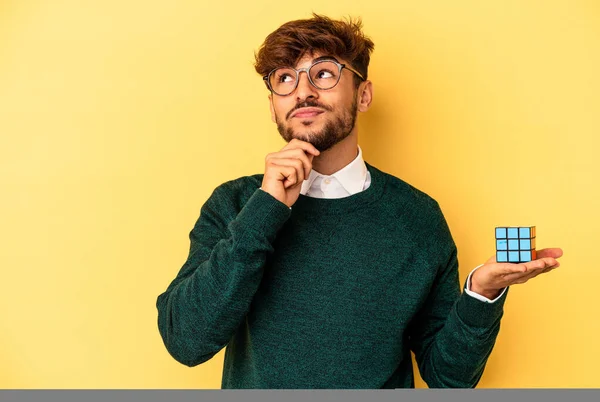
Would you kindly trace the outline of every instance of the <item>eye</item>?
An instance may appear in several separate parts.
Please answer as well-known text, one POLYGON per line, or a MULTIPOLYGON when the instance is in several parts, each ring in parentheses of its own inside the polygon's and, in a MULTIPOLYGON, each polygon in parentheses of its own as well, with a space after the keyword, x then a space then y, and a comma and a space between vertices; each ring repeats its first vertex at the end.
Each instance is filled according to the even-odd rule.
POLYGON ((322 69, 318 71, 316 75, 316 78, 321 79, 333 78, 335 76, 333 72, 329 70, 323 69, 322 69))
POLYGON ((294 79, 291 74, 287 73, 284 73, 279 76, 277 81, 281 83, 285 83, 285 82, 289 83, 294 81, 294 79))

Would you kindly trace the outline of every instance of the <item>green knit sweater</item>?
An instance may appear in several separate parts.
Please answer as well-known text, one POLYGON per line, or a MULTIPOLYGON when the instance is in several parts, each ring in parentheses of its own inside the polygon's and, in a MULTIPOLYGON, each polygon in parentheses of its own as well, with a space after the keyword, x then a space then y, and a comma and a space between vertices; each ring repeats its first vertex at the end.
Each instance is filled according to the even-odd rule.
POLYGON ((392 388, 415 387, 410 352, 414 351, 421 375, 430 387, 473 387, 478 383, 497 336, 507 292, 495 303, 482 302, 460 291, 456 248, 445 220, 437 202, 400 179, 366 164, 371 174, 371 185, 365 190, 345 198, 323 199, 301 195, 291 209, 261 189, 262 174, 243 177, 219 185, 201 209, 199 218, 191 232, 189 256, 177 276, 157 300, 159 330, 167 350, 178 361, 188 366, 195 366, 209 360, 226 345, 222 388, 392 388))

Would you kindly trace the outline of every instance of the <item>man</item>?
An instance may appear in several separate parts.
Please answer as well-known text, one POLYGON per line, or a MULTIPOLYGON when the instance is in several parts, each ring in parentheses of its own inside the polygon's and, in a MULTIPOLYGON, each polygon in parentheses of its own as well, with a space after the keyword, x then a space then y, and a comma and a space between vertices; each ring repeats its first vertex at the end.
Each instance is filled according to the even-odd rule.
POLYGON ((368 111, 373 95, 372 83, 366 77, 373 42, 362 34, 360 21, 336 21, 315 14, 311 19, 288 22, 268 36, 256 57, 256 68, 266 82, 272 118, 288 145, 266 156, 264 173, 231 180, 217 187, 201 209, 200 216, 190 234, 190 253, 180 272, 157 301, 159 331, 170 354, 180 362, 191 367, 209 360, 226 345, 222 388, 391 388, 414 387, 410 350, 414 351, 421 375, 430 387, 474 387, 478 383, 497 336, 508 286, 525 281, 559 266, 560 249, 538 250, 538 260, 523 264, 497 264, 494 257, 468 275, 465 292, 460 292, 456 246, 437 202, 421 191, 365 162, 357 141, 356 113, 368 111))

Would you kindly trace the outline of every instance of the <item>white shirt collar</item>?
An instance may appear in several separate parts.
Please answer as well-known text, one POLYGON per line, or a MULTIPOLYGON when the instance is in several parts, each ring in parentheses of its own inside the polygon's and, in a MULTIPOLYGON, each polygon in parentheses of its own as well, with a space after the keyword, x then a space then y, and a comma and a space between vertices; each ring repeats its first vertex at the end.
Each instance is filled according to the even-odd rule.
POLYGON ((359 145, 358 147, 358 154, 354 160, 341 169, 329 176, 323 175, 312 169, 308 178, 302 183, 301 194, 305 195, 311 188, 316 178, 320 177, 324 178, 331 177, 335 177, 346 191, 351 195, 355 194, 363 190, 367 176, 367 168, 362 156, 362 151, 359 145))

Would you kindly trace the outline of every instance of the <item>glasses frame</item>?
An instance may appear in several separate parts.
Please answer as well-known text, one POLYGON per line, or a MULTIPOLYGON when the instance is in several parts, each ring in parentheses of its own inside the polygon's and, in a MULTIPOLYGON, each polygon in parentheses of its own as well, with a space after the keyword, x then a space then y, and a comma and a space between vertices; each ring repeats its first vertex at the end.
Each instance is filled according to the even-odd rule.
POLYGON ((319 90, 326 90, 333 89, 338 84, 341 79, 342 71, 345 68, 350 71, 354 73, 364 81, 365 79, 362 74, 357 71, 351 67, 347 65, 336 61, 331 59, 326 59, 324 60, 320 60, 313 63, 309 66, 305 68, 296 69, 291 67, 279 67, 274 69, 266 75, 262 77, 267 87, 271 92, 276 94, 280 96, 285 96, 289 95, 295 91, 299 83, 300 75, 301 72, 306 72, 308 79, 312 86, 319 90), (331 87, 326 89, 320 88, 313 82, 311 77, 308 71, 314 66, 324 62, 328 62, 333 63, 338 67, 338 78, 336 83, 331 87), (272 87, 270 83, 270 78, 272 74, 280 68, 288 68, 294 71, 296 75, 295 80, 295 84, 292 90, 285 94, 281 94, 275 91, 272 87))

